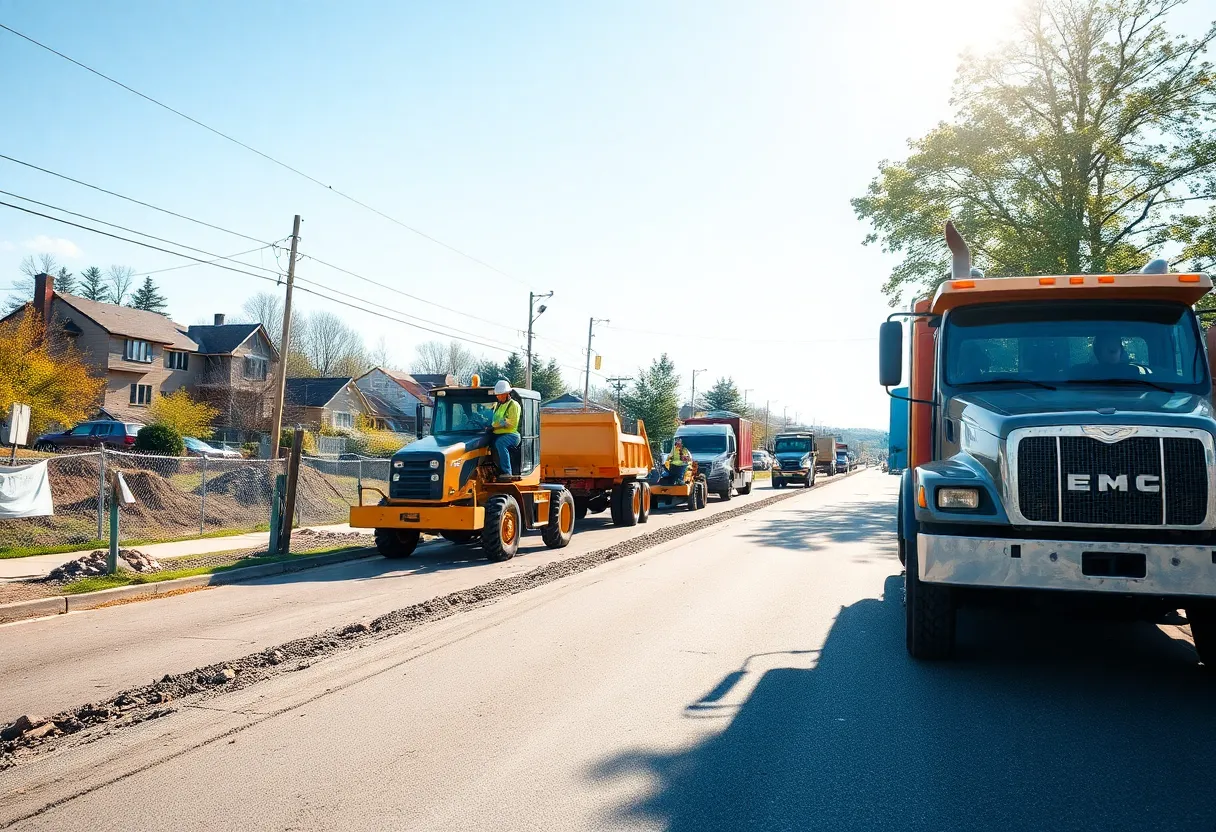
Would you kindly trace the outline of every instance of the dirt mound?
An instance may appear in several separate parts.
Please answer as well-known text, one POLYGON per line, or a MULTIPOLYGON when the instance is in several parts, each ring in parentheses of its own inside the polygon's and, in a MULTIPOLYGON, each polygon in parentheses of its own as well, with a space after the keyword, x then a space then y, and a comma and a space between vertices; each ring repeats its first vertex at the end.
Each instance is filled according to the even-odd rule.
POLYGON ((82 502, 91 498, 95 510, 98 491, 100 468, 100 455, 68 455, 51 458, 48 468, 48 474, 53 498, 56 505, 82 502))
MULTIPOLYGON (((213 478, 208 479, 205 486, 208 499, 214 494, 225 495, 242 504, 259 504, 268 503, 273 492, 274 478, 265 465, 251 466, 239 468, 213 478)), ((203 484, 194 489, 195 494, 202 494, 203 484)))

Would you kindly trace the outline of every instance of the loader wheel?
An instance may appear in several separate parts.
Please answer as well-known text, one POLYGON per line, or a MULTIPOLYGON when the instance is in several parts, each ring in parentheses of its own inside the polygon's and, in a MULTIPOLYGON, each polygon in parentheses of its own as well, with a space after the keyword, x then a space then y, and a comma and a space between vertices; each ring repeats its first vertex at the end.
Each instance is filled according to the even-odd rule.
POLYGON ((642 499, 640 484, 636 482, 625 482, 620 485, 620 496, 617 501, 617 515, 614 519, 617 525, 631 527, 638 524, 641 511, 642 499))
POLYGON ((449 530, 447 531, 441 531, 440 534, 444 539, 456 544, 472 544, 478 542, 480 538, 480 533, 476 531, 456 530, 449 530))
POLYGON ((638 517, 638 523, 646 523, 650 516, 652 505, 652 496, 650 486, 648 482, 640 482, 641 496, 641 510, 638 517))
POLYGON ((708 499, 708 486, 706 481, 702 480, 696 484, 695 493, 696 500, 695 505, 696 510, 700 510, 706 507, 708 499))
POLYGON ((415 530, 388 528, 376 528, 374 537, 377 550, 384 557, 390 559, 402 559, 410 557, 414 553, 420 538, 420 533, 415 530))
POLYGON ((546 546, 551 549, 559 549, 568 545, 572 537, 576 516, 576 507, 574 499, 568 490, 563 489, 556 493, 550 504, 550 516, 549 521, 542 529, 542 538, 546 546))
POLYGON ((588 515, 588 503, 587 498, 574 498, 575 512, 575 516, 576 520, 581 521, 588 515))
POLYGON ((914 543, 906 544, 907 566, 905 573, 906 601, 906 645, 908 653, 914 658, 925 660, 946 659, 953 653, 955 637, 956 613, 953 593, 950 587, 936 584, 926 584, 919 579, 916 547, 914 543))
POLYGON ((522 531, 521 515, 518 503, 512 495, 500 494, 490 498, 486 505, 485 516, 485 525, 481 533, 481 541, 487 557, 490 561, 499 562, 510 560, 517 552, 522 531))
POLYGON ((1201 662, 1212 671, 1216 671, 1216 606, 1208 606, 1189 608, 1185 612, 1190 625, 1193 641, 1201 662))

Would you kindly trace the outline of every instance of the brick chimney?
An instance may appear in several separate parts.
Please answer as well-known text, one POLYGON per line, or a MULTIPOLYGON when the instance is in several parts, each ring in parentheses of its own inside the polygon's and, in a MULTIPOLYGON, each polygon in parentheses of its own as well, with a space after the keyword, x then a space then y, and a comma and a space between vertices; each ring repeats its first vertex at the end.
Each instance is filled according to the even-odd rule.
POLYGON ((214 326, 221 326, 225 325, 226 316, 222 313, 216 313, 214 316, 214 326))
POLYGON ((41 273, 36 275, 34 279, 35 283, 33 303, 35 308, 41 316, 44 324, 49 323, 53 296, 54 296, 54 278, 46 273, 41 273))

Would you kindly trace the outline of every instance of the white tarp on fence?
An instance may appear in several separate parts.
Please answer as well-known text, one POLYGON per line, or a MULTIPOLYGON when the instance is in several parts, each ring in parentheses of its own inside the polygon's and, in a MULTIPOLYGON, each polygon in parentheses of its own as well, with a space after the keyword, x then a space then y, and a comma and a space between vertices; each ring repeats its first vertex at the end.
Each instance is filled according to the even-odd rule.
POLYGON ((54 511, 47 460, 27 466, 10 467, 4 466, 0 467, 0 519, 53 515, 54 511))

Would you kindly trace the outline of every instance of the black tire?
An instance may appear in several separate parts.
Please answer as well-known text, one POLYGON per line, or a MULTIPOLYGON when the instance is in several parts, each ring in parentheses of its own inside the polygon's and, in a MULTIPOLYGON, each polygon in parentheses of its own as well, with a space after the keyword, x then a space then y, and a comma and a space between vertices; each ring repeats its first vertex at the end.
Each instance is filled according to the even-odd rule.
POLYGON ((705 509, 708 501, 708 484, 703 480, 697 483, 695 491, 696 499, 696 510, 705 509))
POLYGON ((905 547, 907 554, 907 566, 905 571, 906 601, 906 649, 913 658, 924 660, 937 660, 949 658, 953 651, 955 638, 956 612, 952 589, 946 586, 925 583, 919 580, 916 548, 914 542, 908 542, 905 547))
POLYGON ((781 483, 779 479, 775 477, 771 477, 770 483, 770 487, 774 489, 781 487, 781 483))
POLYGON ((906 545, 902 534, 903 526, 903 503, 901 495, 899 504, 897 510, 897 544, 898 556, 901 566, 907 567, 906 559, 907 561, 906 545))
POLYGON ((581 521, 587 516, 589 507, 587 498, 575 498, 575 516, 576 520, 581 521))
POLYGON ((652 509, 652 495, 650 486, 648 482, 640 482, 640 486, 642 493, 641 498, 642 508, 638 518, 639 523, 647 523, 652 509))
POLYGON ((698 498, 699 490, 703 484, 701 480, 694 480, 690 487, 690 491, 686 503, 686 507, 688 511, 696 511, 698 508, 698 498))
POLYGON ((610 493, 609 500, 608 499, 611 519, 614 525, 622 525, 622 510, 621 506, 623 497, 624 484, 614 486, 610 493))
POLYGON ((746 485, 738 489, 739 495, 743 496, 747 495, 751 493, 754 482, 754 480, 746 482, 746 485))
POLYGON ((631 527, 637 525, 639 521, 641 510, 641 489, 639 483, 631 481, 622 483, 619 487, 620 491, 617 507, 617 515, 614 519, 617 526, 631 527))
POLYGON ((1190 625, 1192 637, 1201 662, 1211 670, 1216 671, 1216 606, 1210 605, 1185 609, 1190 625))
POLYGON ((734 476, 728 476, 726 489, 718 492, 717 496, 723 501, 731 501, 733 494, 733 488, 731 484, 734 476))
POLYGON ((551 497, 549 522, 542 528, 542 538, 546 546, 551 549, 563 548, 569 544, 573 534, 577 512, 575 500, 568 490, 563 488, 551 497))
POLYGON ((490 497, 485 508, 485 525, 481 532, 481 542, 489 561, 502 562, 512 559, 518 550, 519 542, 522 533, 521 512, 518 504, 514 497, 506 494, 501 494, 490 497))
POLYGON ((463 545, 479 542, 480 538, 480 533, 476 531, 454 530, 442 531, 439 533, 444 539, 455 544, 463 545))
POLYGON ((374 535, 377 551, 384 557, 390 559, 402 559, 410 557, 414 552, 419 542, 420 533, 415 530, 388 528, 376 528, 374 535))

